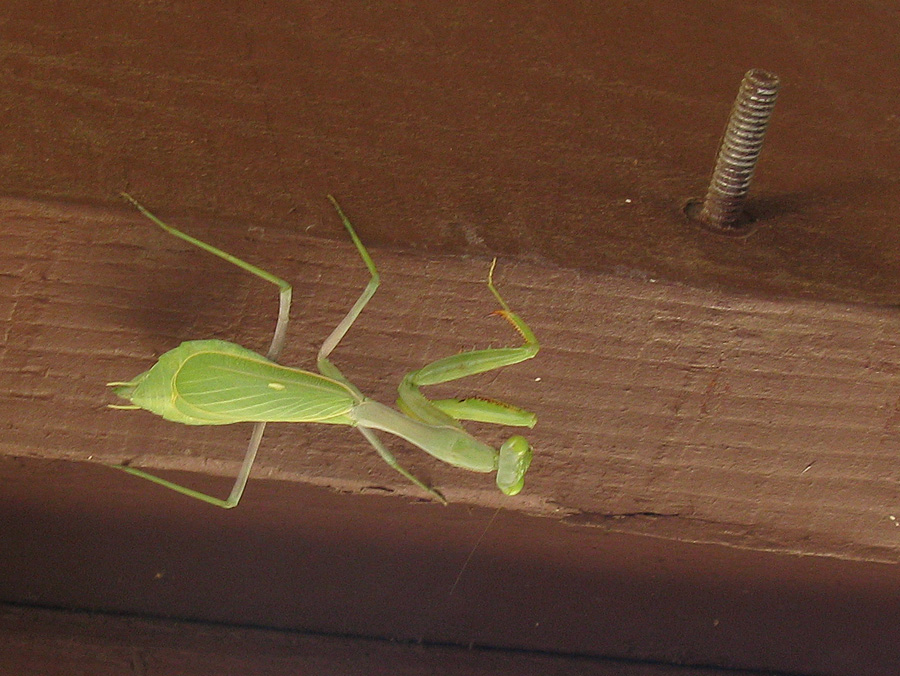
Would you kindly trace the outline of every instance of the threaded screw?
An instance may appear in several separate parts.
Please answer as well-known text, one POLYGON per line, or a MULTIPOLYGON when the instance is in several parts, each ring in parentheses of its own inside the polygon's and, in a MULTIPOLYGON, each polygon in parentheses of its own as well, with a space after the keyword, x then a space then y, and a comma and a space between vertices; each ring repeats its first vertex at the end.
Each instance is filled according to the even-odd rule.
POLYGON ((779 79, 776 75, 760 69, 752 69, 745 74, 737 97, 731 112, 707 194, 701 206, 698 200, 688 204, 687 213, 708 227, 721 232, 741 233, 748 221, 743 212, 744 203, 761 149, 765 133, 772 114, 779 86, 779 79))

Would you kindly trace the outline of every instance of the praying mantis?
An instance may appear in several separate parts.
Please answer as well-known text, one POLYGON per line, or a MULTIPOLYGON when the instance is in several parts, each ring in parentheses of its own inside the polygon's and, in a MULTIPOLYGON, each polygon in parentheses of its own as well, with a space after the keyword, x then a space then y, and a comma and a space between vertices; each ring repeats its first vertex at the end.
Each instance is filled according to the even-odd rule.
POLYGON ((486 282, 501 309, 494 312, 508 321, 525 340, 522 346, 474 350, 440 359, 405 375, 399 386, 398 411, 364 396, 328 358, 378 289, 381 280, 375 264, 333 195, 328 196, 370 274, 369 282, 353 306, 322 344, 317 357, 318 374, 277 363, 286 339, 292 293, 292 285, 270 273, 164 223, 125 192, 121 195, 161 229, 279 287, 279 311, 274 335, 265 357, 235 343, 214 339, 188 341, 163 354, 149 370, 128 381, 106 383, 129 405, 109 405, 117 409, 145 409, 167 420, 188 425, 221 425, 242 422, 255 423, 244 459, 229 496, 224 500, 161 478, 128 465, 111 466, 193 498, 230 510, 241 500, 268 421, 336 424, 355 427, 379 454, 384 461, 411 482, 446 505, 443 494, 404 469, 375 433, 381 431, 400 437, 443 462, 470 471, 484 473, 496 472, 496 484, 505 495, 516 495, 522 490, 533 452, 526 438, 514 434, 496 450, 469 434, 459 422, 465 420, 532 428, 536 422, 535 414, 503 402, 478 397, 430 401, 419 389, 512 365, 533 358, 539 350, 539 343, 527 323, 510 309, 493 284, 494 258, 486 282))

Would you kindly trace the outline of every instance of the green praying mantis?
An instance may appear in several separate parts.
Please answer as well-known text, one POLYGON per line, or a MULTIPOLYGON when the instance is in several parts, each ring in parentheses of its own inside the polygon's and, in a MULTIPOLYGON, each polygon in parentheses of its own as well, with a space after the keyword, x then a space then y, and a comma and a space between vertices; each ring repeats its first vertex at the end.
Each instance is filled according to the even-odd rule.
POLYGON ((377 290, 381 280, 375 264, 333 195, 329 197, 372 277, 352 308, 322 344, 317 357, 318 374, 277 363, 285 341, 292 295, 292 285, 270 273, 164 223, 125 192, 122 196, 163 230, 225 260, 278 287, 280 296, 275 332, 266 356, 224 340, 190 340, 163 354, 153 367, 129 381, 106 384, 131 404, 109 406, 118 409, 144 409, 171 421, 191 425, 218 425, 246 422, 255 423, 242 465, 229 496, 224 500, 178 484, 125 464, 112 467, 221 508, 233 508, 239 503, 268 422, 293 422, 337 424, 355 427, 393 469, 446 505, 444 496, 405 469, 375 434, 379 430, 400 437, 445 463, 475 472, 496 472, 496 483, 503 493, 514 496, 520 492, 533 455, 527 439, 514 434, 496 450, 470 435, 458 421, 465 420, 533 428, 537 417, 532 413, 506 403, 479 397, 430 401, 419 389, 511 365, 535 357, 540 346, 528 324, 510 309, 493 284, 494 259, 486 283, 502 309, 495 312, 511 323, 525 341, 522 346, 475 350, 440 359, 406 375, 399 385, 398 411, 364 396, 328 358, 377 290))

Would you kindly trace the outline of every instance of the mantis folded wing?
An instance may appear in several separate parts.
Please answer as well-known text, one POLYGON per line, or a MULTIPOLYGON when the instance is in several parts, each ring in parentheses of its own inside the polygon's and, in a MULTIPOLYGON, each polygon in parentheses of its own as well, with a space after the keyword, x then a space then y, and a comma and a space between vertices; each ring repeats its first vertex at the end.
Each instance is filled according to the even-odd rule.
POLYGON ((507 366, 535 357, 540 347, 529 326, 509 308, 493 284, 494 260, 486 283, 501 307, 496 313, 509 321, 525 341, 520 347, 476 350, 440 359, 406 375, 399 386, 398 411, 365 397, 328 358, 377 290, 380 281, 376 266, 335 199, 328 195, 372 277, 353 307, 323 343, 317 358, 318 374, 277 364, 286 337, 292 289, 286 281, 165 224, 126 193, 122 195, 160 228, 277 286, 280 291, 279 314, 272 342, 266 357, 233 343, 220 340, 188 341, 162 355, 154 366, 130 381, 108 383, 117 395, 131 403, 111 408, 148 410, 170 421, 191 425, 214 425, 255 422, 246 454, 230 495, 225 500, 173 483, 127 465, 113 467, 222 508, 236 507, 245 488, 267 422, 314 422, 355 426, 389 465, 415 484, 445 503, 443 495, 404 469, 376 435, 375 429, 401 437, 442 461, 475 472, 496 472, 496 484, 507 496, 520 493, 533 454, 525 437, 513 435, 497 450, 477 440, 460 425, 460 419, 533 428, 537 418, 532 413, 505 403, 478 398, 442 400, 429 400, 419 388, 507 366))

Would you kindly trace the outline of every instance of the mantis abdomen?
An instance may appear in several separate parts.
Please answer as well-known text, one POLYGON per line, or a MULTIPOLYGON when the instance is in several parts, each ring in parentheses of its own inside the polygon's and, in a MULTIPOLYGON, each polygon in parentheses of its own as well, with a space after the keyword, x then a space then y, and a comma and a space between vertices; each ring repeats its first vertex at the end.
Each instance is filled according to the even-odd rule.
POLYGON ((162 355, 153 367, 130 382, 116 384, 115 392, 138 406, 171 421, 194 425, 216 425, 243 422, 317 422, 341 424, 354 424, 346 415, 359 400, 345 384, 321 375, 278 364, 244 347, 223 340, 199 340, 186 342, 162 355))

